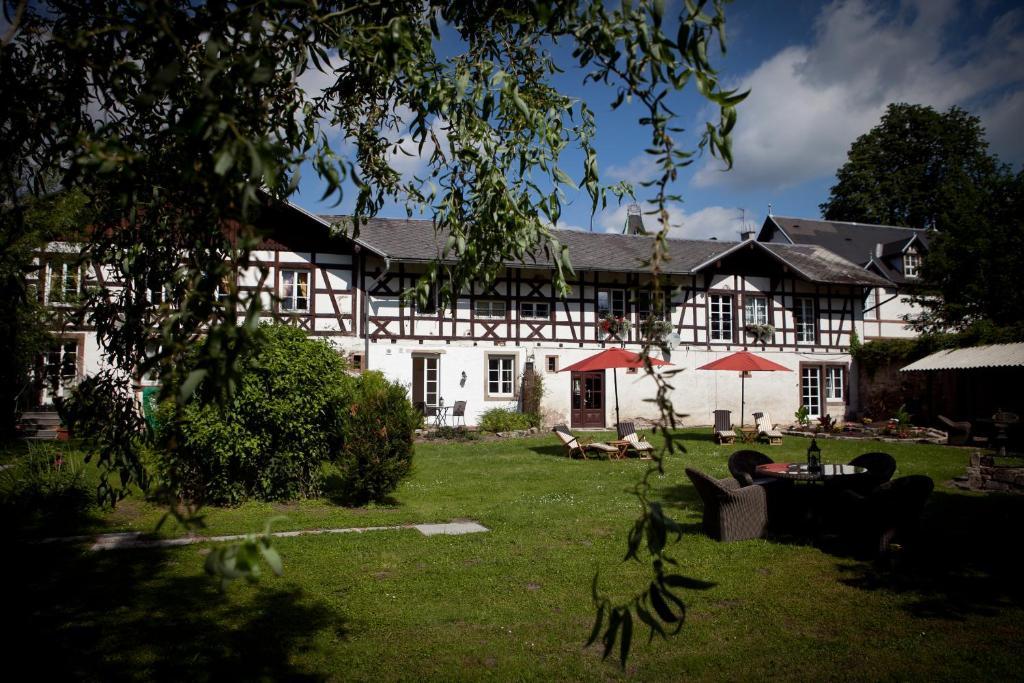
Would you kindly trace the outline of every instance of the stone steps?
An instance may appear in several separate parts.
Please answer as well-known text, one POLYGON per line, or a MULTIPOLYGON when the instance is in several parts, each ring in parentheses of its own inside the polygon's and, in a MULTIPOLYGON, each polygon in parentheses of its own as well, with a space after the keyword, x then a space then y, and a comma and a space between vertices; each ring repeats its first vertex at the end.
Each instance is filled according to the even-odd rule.
POLYGON ((19 429, 24 439, 37 441, 48 440, 54 440, 58 438, 58 430, 61 422, 57 411, 38 411, 27 411, 20 416, 19 423, 19 429))

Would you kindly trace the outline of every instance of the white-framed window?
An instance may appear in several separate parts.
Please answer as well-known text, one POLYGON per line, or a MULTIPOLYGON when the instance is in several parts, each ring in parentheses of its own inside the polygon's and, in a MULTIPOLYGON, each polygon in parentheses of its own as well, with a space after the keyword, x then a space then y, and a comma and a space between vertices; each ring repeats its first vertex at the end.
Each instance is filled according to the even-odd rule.
POLYGON ((747 325, 767 325, 769 320, 768 311, 768 300, 766 296, 752 295, 744 295, 744 323, 747 325))
POLYGON ((903 257, 903 266, 904 276, 907 278, 918 278, 921 261, 921 256, 912 250, 905 253, 903 257))
POLYGON ((520 317, 524 319, 550 319, 550 305, 546 302, 520 302, 520 317))
POLYGON ((490 355, 488 359, 488 383, 487 392, 489 397, 512 397, 514 393, 514 376, 515 356, 507 355, 490 355))
POLYGON ((554 373, 558 372, 558 356, 554 355, 547 355, 546 358, 546 369, 548 373, 554 373))
POLYGON ((502 300, 476 300, 474 305, 475 309, 475 316, 479 318, 506 318, 506 302, 502 300))
POLYGON ((73 262, 65 261, 51 261, 48 265, 48 274, 46 290, 46 300, 50 303, 73 303, 81 292, 81 269, 79 265, 73 262))
POLYGON ((638 319, 642 321, 647 319, 652 316, 658 320, 665 320, 669 317, 668 295, 663 291, 659 291, 656 297, 653 292, 646 290, 641 290, 637 292, 637 309, 638 319))
POLYGON ((597 291, 597 313, 599 318, 609 314, 615 317, 624 317, 626 309, 626 294, 624 289, 601 289, 597 291))
POLYGON ((720 341, 731 342, 733 338, 733 299, 731 295, 723 295, 711 294, 709 298, 709 336, 711 341, 720 341))
POLYGON ((816 340, 816 329, 815 306, 814 298, 810 297, 796 297, 794 300, 794 307, 793 311, 796 330, 796 339, 797 343, 813 344, 816 340))
POLYGON ((840 401, 844 400, 844 368, 841 366, 825 366, 825 400, 840 401))
POLYGON ((309 290, 310 278, 310 270, 296 270, 282 269, 281 274, 281 310, 297 312, 305 312, 310 310, 309 290))
POLYGON ((868 289, 863 306, 863 317, 866 319, 874 319, 878 317, 878 310, 877 306, 878 300, 876 288, 873 287, 868 289))
POLYGON ((148 287, 147 292, 148 300, 150 304, 158 306, 170 300, 170 294, 168 288, 165 286, 148 287))
POLYGON ((813 366, 811 367, 803 367, 801 370, 801 395, 802 405, 807 407, 809 417, 820 417, 822 414, 821 409, 822 405, 821 400, 821 367, 813 366))

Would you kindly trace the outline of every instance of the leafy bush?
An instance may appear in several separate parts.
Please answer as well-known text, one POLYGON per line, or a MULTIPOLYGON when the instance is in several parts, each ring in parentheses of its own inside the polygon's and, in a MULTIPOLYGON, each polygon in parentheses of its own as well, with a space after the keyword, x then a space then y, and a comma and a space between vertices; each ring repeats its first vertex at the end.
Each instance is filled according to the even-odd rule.
POLYGON ((496 432, 501 432, 526 429, 535 425, 538 416, 519 412, 511 408, 493 408, 483 412, 478 425, 481 431, 496 432))
POLYGON ((802 427, 807 427, 809 424, 809 408, 805 405, 801 405, 798 410, 793 414, 798 423, 802 427))
POLYGON ((252 355, 242 357, 245 368, 238 387, 229 405, 185 406, 181 421, 175 421, 173 405, 160 406, 157 436, 162 447, 156 468, 164 484, 177 496, 193 501, 217 504, 236 504, 248 499, 283 500, 318 495, 322 484, 321 464, 329 455, 328 407, 336 405, 339 397, 355 380, 345 373, 345 360, 325 342, 308 338, 301 330, 281 325, 260 327, 262 342, 252 355))
POLYGON ((76 453, 66 453, 60 448, 48 445, 42 446, 31 444, 27 455, 0 473, 0 504, 4 524, 19 533, 32 528, 38 531, 53 529, 60 531, 72 530, 95 503, 95 491, 86 480, 81 456, 76 453))
POLYGON ((379 372, 366 372, 346 385, 345 390, 331 405, 332 420, 331 457, 340 472, 341 496, 348 503, 359 504, 382 499, 394 490, 400 481, 411 469, 414 433, 421 421, 421 416, 408 399, 406 390, 402 385, 390 382, 379 372))

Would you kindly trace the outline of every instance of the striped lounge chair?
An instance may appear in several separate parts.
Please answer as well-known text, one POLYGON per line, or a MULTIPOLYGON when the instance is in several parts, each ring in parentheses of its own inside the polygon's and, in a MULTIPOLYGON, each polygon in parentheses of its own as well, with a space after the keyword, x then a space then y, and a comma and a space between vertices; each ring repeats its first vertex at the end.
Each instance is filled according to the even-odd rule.
POLYGON ((778 430, 776 425, 772 422, 768 413, 764 412, 755 412, 753 414, 757 426, 759 438, 768 440, 769 445, 781 445, 783 441, 783 434, 778 430))
POLYGON ((631 442, 629 448, 634 450, 644 458, 646 453, 654 451, 655 447, 643 437, 638 435, 633 422, 620 422, 617 426, 619 439, 631 442))
POLYGON ((716 444, 730 444, 735 442, 736 435, 731 422, 731 411, 722 409, 714 411, 714 425, 713 432, 716 444))
POLYGON ((553 431, 559 438, 566 449, 568 457, 572 458, 578 455, 585 459, 587 450, 593 451, 602 452, 610 457, 618 453, 618 449, 614 446, 609 444, 599 442, 587 443, 581 443, 576 436, 571 433, 566 425, 561 424, 553 426, 553 431))

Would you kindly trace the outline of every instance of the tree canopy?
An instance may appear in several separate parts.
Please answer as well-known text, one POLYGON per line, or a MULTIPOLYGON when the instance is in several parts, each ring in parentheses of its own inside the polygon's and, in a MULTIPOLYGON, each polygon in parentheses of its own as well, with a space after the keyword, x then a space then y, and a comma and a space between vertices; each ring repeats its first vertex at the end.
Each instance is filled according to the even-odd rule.
POLYGON ((1013 293, 1018 284, 1020 265, 1024 260, 1024 175, 1015 174, 990 151, 979 118, 955 106, 944 113, 922 105, 890 104, 880 123, 852 144, 846 162, 837 172, 837 181, 821 209, 826 219, 895 225, 930 229, 928 250, 922 269, 924 288, 915 299, 924 310, 922 317, 912 321, 919 330, 931 333, 960 332, 951 342, 965 344, 1024 339, 1024 303, 1013 293))
POLYGON ((1000 172, 999 162, 989 153, 980 119, 955 106, 943 113, 927 106, 900 103, 889 105, 879 124, 853 142, 846 161, 836 174, 837 181, 831 188, 829 198, 819 206, 825 219, 923 228, 941 229, 982 207, 988 183, 1000 172))

